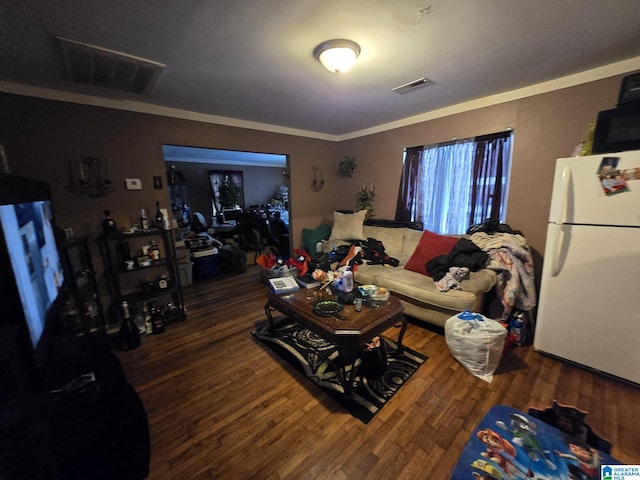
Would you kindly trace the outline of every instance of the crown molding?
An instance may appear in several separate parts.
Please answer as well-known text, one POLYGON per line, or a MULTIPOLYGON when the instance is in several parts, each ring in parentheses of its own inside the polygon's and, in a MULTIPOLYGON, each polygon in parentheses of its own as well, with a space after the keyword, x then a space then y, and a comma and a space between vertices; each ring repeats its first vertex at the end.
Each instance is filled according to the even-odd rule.
POLYGON ((439 118, 550 92, 622 74, 640 70, 640 56, 514 90, 475 99, 373 127, 340 135, 333 135, 269 124, 207 114, 128 100, 111 99, 107 98, 0 80, 0 91, 3 92, 79 104, 122 110, 221 125, 337 142, 343 141, 399 128, 439 118))
POLYGON ((342 141, 378 133, 448 116, 465 112, 551 92, 607 78, 621 74, 629 73, 640 69, 640 56, 626 60, 540 83, 514 90, 476 99, 409 117, 374 127, 338 136, 337 141, 342 141))
POLYGON ((106 98, 80 93, 65 91, 38 86, 0 80, 0 92, 65 102, 134 112, 221 125, 262 131, 332 141, 337 141, 337 136, 310 131, 263 123, 207 114, 135 101, 106 98))

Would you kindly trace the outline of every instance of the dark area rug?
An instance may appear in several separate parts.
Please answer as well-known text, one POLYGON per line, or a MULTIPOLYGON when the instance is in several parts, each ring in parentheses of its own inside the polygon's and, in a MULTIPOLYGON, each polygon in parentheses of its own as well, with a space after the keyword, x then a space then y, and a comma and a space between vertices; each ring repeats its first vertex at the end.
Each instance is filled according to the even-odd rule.
MULTIPOLYGON (((267 324, 251 333, 259 339, 325 391, 330 396, 354 416, 367 424, 405 383, 411 376, 429 357, 405 347, 402 352, 398 353, 396 341, 382 337, 387 356, 387 367, 380 377, 367 379, 359 375, 361 360, 357 360, 354 366, 356 373, 352 398, 345 397, 338 366, 340 361, 336 346, 288 318, 277 321, 272 335, 267 324)), ((351 368, 346 367, 347 376, 351 368)))

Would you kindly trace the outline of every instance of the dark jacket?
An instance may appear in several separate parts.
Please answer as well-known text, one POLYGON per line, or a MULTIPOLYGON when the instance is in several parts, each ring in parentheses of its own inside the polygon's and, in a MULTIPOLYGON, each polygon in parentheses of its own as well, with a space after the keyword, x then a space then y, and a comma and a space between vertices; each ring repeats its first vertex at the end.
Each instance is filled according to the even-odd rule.
POLYGON ((477 271, 484 267, 489 258, 487 253, 468 239, 461 238, 447 255, 442 255, 434 258, 425 264, 426 270, 435 282, 444 277, 451 267, 467 267, 471 271, 477 271))

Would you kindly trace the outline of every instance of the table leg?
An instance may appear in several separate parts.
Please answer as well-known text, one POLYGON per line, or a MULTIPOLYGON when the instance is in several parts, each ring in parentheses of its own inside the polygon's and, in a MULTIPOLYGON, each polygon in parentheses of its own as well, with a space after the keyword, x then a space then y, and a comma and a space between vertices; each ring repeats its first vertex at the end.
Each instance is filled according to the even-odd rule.
POLYGON ((356 358, 349 362, 344 362, 344 358, 339 350, 339 354, 337 358, 338 362, 333 362, 330 358, 328 360, 333 366, 339 374, 344 391, 343 395, 348 398, 352 397, 354 386, 354 381, 356 377, 357 369, 358 369, 356 365, 358 358, 356 358), (347 367, 349 367, 349 371, 347 373, 347 367))
POLYGON ((273 311, 277 310, 271 306, 269 302, 267 302, 264 307, 266 316, 269 322, 269 329, 272 334, 273 334, 274 330, 274 322, 272 314, 273 311))
POLYGON ((401 329, 399 333, 397 343, 398 347, 398 351, 399 353, 403 351, 404 351, 404 347, 402 343, 403 338, 407 328, 407 320, 405 316, 401 314, 401 329))

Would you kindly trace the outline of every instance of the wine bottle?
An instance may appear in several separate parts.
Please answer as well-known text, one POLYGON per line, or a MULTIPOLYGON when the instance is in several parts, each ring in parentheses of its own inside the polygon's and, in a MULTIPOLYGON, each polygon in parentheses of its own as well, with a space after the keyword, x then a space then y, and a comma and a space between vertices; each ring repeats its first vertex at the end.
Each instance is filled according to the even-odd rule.
POLYGON ((117 227, 116 222, 112 219, 110 210, 104 210, 104 214, 105 218, 103 219, 102 224, 103 231, 106 236, 110 234, 117 233, 117 227))
POLYGON ((159 202, 156 202, 157 211, 155 217, 156 228, 163 229, 164 219, 164 217, 160 209, 160 207, 159 202))
POLYGON ((149 228, 148 217, 147 219, 146 213, 144 208, 143 207, 140 211, 140 225, 142 230, 148 230, 149 228))
POLYGON ((123 262, 127 261, 132 259, 131 255, 130 246, 128 242, 123 242, 122 245, 122 257, 123 262))
POLYGON ((122 318, 119 334, 122 344, 122 350, 132 350, 140 346, 141 342, 139 330, 131 318, 130 313, 129 306, 127 301, 121 302, 122 318))

